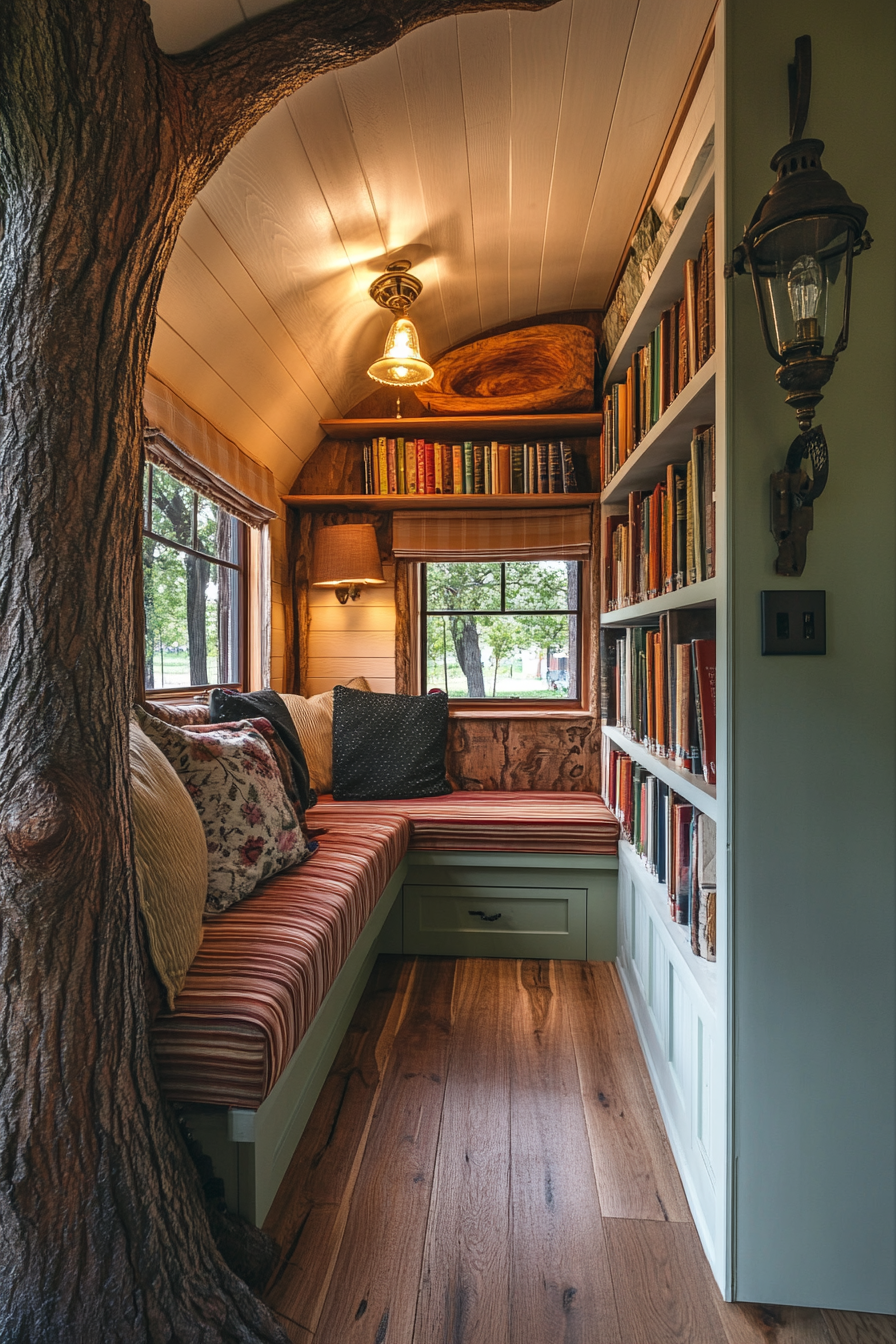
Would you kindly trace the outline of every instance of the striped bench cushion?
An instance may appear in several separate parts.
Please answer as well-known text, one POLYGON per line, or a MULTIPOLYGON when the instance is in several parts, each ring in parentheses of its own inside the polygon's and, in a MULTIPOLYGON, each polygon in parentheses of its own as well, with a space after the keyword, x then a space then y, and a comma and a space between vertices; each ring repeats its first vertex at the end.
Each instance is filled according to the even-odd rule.
POLYGON ((409 822, 398 812, 384 814, 378 805, 367 804, 353 815, 351 826, 336 827, 323 808, 309 813, 309 823, 335 828, 319 837, 319 851, 309 861, 266 882, 246 900, 205 922, 203 942, 172 1011, 160 1013, 152 1032, 161 1083, 170 1100, 256 1108, 268 1095, 302 1038, 409 844, 409 822))
POLYGON ((329 795, 322 798, 317 809, 309 815, 314 824, 328 824, 320 819, 326 814, 352 815, 352 810, 375 807, 408 816, 412 826, 411 851, 490 851, 616 855, 620 827, 618 820, 597 794, 573 792, 521 791, 462 791, 439 797, 370 803, 333 802, 329 795))

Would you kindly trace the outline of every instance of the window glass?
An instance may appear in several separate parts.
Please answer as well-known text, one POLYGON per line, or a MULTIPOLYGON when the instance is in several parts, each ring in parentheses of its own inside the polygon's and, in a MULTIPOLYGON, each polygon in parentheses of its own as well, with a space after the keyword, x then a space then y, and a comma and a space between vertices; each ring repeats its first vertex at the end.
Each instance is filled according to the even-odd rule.
POLYGON ((464 562, 423 565, 423 635, 425 651, 425 690, 440 687, 454 699, 502 699, 563 700, 578 699, 581 567, 578 561, 464 562))
POLYGON ((165 690, 213 684, 239 684, 241 659, 240 558, 243 525, 225 511, 177 481, 157 466, 148 466, 145 479, 143 561, 145 632, 145 683, 147 690, 165 690))

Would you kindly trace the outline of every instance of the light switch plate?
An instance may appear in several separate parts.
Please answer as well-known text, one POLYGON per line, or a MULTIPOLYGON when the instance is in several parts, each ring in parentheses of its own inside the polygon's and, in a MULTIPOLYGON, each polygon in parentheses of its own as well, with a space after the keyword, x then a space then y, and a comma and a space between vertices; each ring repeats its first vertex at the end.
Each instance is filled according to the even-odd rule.
POLYGON ((762 655, 822 655, 826 653, 825 590, 808 590, 798 591, 774 590, 761 592, 762 642, 761 649, 762 655))

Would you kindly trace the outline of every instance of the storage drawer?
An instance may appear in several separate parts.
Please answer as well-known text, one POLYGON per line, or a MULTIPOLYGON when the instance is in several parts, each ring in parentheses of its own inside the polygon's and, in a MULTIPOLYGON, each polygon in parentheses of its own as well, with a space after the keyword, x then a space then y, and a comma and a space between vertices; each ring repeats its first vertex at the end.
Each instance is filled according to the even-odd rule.
POLYGON ((521 887, 480 883, 473 885, 432 885, 404 884, 404 951, 411 954, 425 954, 583 959, 586 954, 586 888, 521 887))

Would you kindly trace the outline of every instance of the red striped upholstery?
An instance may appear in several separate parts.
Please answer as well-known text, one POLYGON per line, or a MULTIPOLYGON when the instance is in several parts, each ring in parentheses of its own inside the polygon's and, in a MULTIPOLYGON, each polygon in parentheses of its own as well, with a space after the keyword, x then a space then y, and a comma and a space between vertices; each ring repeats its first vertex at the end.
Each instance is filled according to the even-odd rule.
MULTIPOLYGON (((270 880, 244 901, 205 922, 203 942, 172 1012, 160 1014, 152 1031, 162 1087, 171 1100, 256 1108, 264 1100, 297 1047, 409 844, 409 824, 401 814, 384 815, 377 805, 367 804, 352 817, 352 824, 318 836, 320 851, 305 863, 270 880)), ((316 810, 309 815, 315 825, 329 825, 330 819, 316 810)))
POLYGON ((370 803, 334 802, 328 794, 310 816, 312 824, 329 824, 319 819, 326 813, 350 816, 353 809, 380 808, 409 817, 412 828, 411 851, 492 851, 616 855, 620 827, 618 820, 597 794, 574 792, 520 791, 462 791, 439 797, 370 803))

